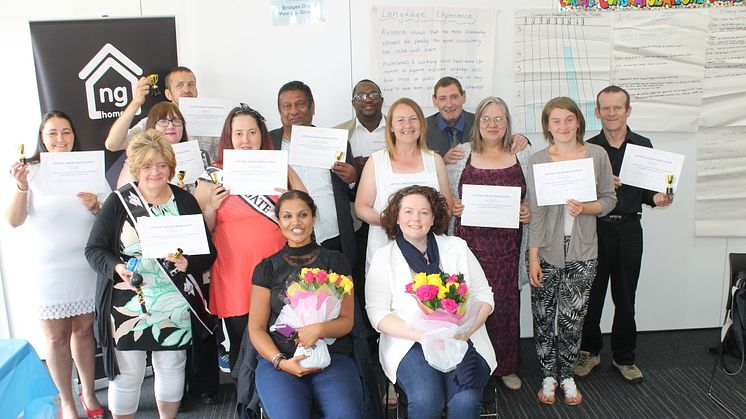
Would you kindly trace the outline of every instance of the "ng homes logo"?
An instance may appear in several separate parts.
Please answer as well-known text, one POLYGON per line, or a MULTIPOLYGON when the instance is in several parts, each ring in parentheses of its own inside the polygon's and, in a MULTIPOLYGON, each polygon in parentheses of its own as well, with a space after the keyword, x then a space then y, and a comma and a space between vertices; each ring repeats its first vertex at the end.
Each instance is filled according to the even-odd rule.
MULTIPOLYGON (((85 80, 85 86, 88 114, 90 119, 109 119, 118 117, 133 95, 139 76, 143 73, 142 69, 124 54, 108 42, 103 46, 83 68, 78 75, 81 80, 85 80)), ((137 115, 141 114, 141 109, 137 108, 137 115)))

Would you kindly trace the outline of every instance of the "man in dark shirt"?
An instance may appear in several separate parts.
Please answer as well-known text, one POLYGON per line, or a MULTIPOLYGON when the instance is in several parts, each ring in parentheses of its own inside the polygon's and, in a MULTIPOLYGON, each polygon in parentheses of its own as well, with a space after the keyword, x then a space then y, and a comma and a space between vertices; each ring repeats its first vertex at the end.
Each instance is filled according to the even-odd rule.
POLYGON ((622 184, 619 175, 627 144, 653 148, 650 140, 631 131, 627 125, 627 119, 631 112, 629 93, 617 86, 608 86, 597 95, 595 114, 602 122, 602 132, 587 141, 601 146, 607 151, 612 166, 617 197, 617 205, 609 215, 599 218, 597 223, 598 245, 598 265, 596 277, 591 289, 583 331, 580 355, 574 374, 584 377, 600 364, 600 353, 603 344, 600 327, 600 320, 610 279, 612 299, 615 307, 611 338, 613 364, 620 372, 623 378, 630 383, 640 383, 644 375, 635 364, 636 334, 635 311, 635 296, 641 264, 643 241, 641 222, 642 204, 664 207, 672 203, 673 196, 622 184))

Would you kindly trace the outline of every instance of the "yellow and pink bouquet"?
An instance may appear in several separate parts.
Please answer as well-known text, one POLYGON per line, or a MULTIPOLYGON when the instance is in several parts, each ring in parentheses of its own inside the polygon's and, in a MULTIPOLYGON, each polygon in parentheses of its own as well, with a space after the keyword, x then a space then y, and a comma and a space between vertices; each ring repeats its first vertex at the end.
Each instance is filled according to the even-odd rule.
MULTIPOLYGON (((303 268, 295 279, 289 281, 286 290, 286 304, 269 330, 285 334, 283 331, 294 330, 313 324, 326 322, 339 317, 343 297, 352 292, 353 283, 350 277, 318 268, 303 268)), ((301 361, 301 365, 308 368, 323 368, 329 365, 330 359, 327 346, 334 342, 334 338, 322 338, 311 348, 298 347, 295 355, 305 354, 309 357, 301 361)))
POLYGON ((456 324, 462 319, 466 311, 466 302, 468 298, 468 288, 462 273, 456 274, 432 274, 418 273, 405 287, 405 292, 414 296, 427 320, 437 320, 456 324))

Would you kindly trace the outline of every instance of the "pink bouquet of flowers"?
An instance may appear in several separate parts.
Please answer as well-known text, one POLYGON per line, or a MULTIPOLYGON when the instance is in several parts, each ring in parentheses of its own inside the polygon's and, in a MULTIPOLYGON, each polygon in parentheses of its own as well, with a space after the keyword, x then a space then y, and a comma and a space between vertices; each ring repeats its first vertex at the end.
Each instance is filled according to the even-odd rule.
MULTIPOLYGON (((274 325, 270 326, 270 331, 281 331, 291 329, 296 329, 313 324, 325 322, 334 319, 339 316, 344 295, 352 293, 353 283, 350 277, 332 272, 316 268, 303 268, 296 279, 289 282, 286 291, 286 304, 281 311, 274 325)), ((335 339, 331 338, 320 339, 312 348, 297 347, 295 356, 303 354, 309 357, 300 362, 305 368, 323 368, 329 365, 330 361, 327 345, 333 343, 335 339)))
POLYGON ((452 275, 444 273, 428 275, 424 273, 418 273, 405 287, 405 293, 413 295, 427 320, 435 320, 458 324, 464 316, 466 309, 466 302, 468 298, 468 286, 465 281, 462 273, 452 275))
POLYGON ((469 289, 462 273, 450 275, 445 273, 433 274, 418 273, 405 287, 405 292, 411 295, 415 298, 423 316, 408 324, 410 327, 423 333, 420 343, 422 347, 425 358, 432 367, 443 372, 452 371, 460 363, 468 348, 467 341, 455 339, 456 335, 469 329, 475 316, 475 312, 467 318, 467 304, 469 296, 469 289))

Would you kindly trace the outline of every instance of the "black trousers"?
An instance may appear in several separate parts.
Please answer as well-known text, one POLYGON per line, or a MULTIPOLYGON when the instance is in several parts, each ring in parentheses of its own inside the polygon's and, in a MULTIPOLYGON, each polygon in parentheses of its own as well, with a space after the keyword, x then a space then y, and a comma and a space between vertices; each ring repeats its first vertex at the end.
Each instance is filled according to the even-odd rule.
POLYGON ((597 222, 598 246, 598 264, 597 273, 590 292, 589 303, 582 335, 581 350, 596 354, 600 353, 603 343, 600 327, 600 322, 608 286, 610 281, 612 298, 615 305, 611 338, 611 343, 613 358, 620 365, 634 364, 637 332, 635 318, 635 297, 641 266, 643 247, 643 236, 640 220, 622 223, 597 222))
POLYGON ((236 364, 241 343, 245 330, 246 332, 248 321, 248 314, 239 316, 223 318, 230 343, 229 358, 229 364, 232 372, 236 364))
MULTIPOLYGON (((217 364, 217 343, 215 335, 211 335, 204 340, 200 339, 199 334, 193 331, 192 342, 192 347, 187 350, 186 373, 186 378, 185 383, 189 394, 197 397, 204 393, 213 393, 217 394, 219 390, 219 370, 217 364)), ((208 298, 209 286, 203 285, 202 290, 206 298, 208 298)), ((193 327, 202 327, 192 322, 193 327)))

